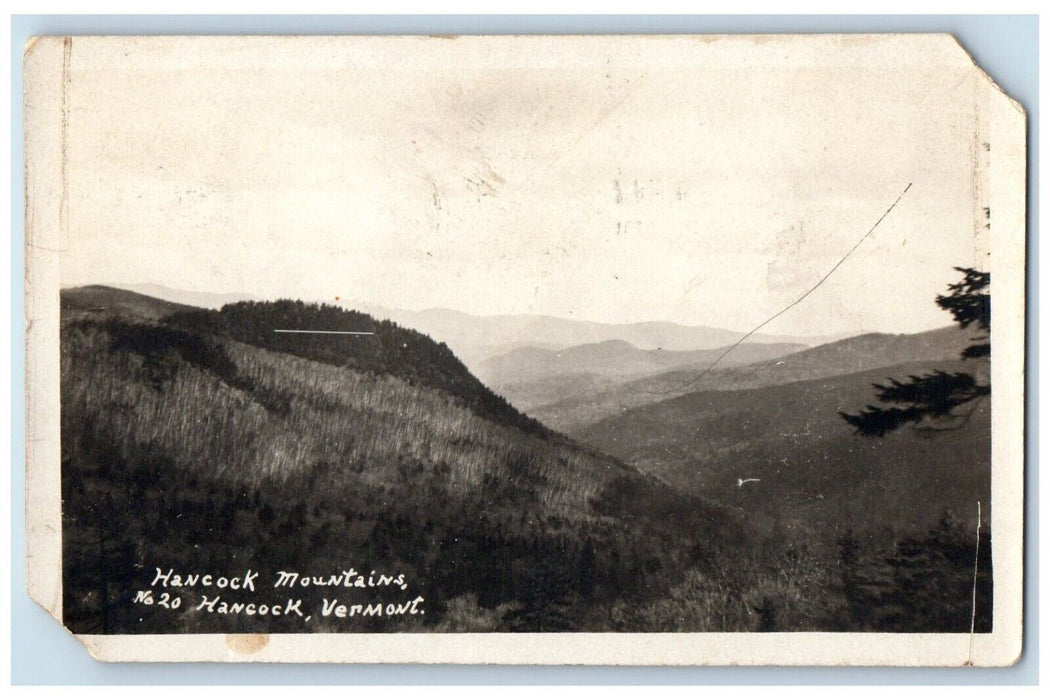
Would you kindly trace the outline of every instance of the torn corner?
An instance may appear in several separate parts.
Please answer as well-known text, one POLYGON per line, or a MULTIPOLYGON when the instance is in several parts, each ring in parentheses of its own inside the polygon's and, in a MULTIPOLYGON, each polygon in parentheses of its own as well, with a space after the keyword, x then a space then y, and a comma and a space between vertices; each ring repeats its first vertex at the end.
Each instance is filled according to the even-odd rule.
POLYGON ((945 34, 959 51, 961 51, 992 88, 1006 98, 1014 109, 1023 117, 1027 119, 1027 115, 1025 107, 1017 100, 1009 95, 996 81, 977 61, 974 57, 965 47, 957 37, 952 34, 945 34))
POLYGON ((33 36, 26 40, 23 50, 23 60, 29 55, 40 38, 39 36, 33 36))
POLYGON ((43 50, 47 50, 50 47, 63 45, 67 40, 71 40, 71 37, 54 35, 36 35, 28 38, 25 42, 23 49, 23 64, 43 50))

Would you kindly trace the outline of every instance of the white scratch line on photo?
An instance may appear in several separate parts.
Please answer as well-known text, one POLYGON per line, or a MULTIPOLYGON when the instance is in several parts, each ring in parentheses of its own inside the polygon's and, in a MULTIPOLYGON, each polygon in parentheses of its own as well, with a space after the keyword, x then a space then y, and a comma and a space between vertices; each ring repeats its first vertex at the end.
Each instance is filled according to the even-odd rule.
POLYGON ((286 333, 309 334, 324 334, 347 335, 366 335, 370 336, 376 334, 373 332, 346 331, 320 330, 285 329, 284 329, 275 329, 274 333, 286 333))

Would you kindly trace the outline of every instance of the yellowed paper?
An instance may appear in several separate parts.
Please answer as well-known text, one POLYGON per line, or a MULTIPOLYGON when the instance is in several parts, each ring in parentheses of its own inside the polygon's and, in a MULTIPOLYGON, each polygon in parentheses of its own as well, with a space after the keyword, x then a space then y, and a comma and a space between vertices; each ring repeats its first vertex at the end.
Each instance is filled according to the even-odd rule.
POLYGON ((27 575, 29 594, 104 660, 554 664, 1009 665, 1021 654, 1023 447, 1025 115, 948 35, 810 36, 422 37, 39 37, 26 48, 27 575))

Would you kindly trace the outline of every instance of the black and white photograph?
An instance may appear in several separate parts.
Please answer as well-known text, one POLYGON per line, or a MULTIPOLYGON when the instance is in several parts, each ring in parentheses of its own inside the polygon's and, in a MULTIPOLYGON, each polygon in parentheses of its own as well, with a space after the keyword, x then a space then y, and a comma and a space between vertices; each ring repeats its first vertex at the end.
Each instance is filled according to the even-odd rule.
POLYGON ((708 36, 38 37, 26 52, 29 592, 101 659, 426 660, 457 662, 1011 664, 1020 652, 1023 454, 1025 115, 950 35, 708 36))

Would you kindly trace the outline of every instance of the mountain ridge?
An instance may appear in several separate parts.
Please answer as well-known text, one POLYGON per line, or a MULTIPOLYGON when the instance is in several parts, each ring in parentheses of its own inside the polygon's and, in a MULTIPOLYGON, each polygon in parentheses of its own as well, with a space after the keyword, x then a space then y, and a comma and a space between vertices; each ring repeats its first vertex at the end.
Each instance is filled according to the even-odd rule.
MULTIPOLYGON (((388 319, 422 332, 450 346, 464 362, 471 366, 491 355, 489 348, 519 344, 548 345, 560 348, 617 339, 624 340, 641 349, 688 350, 711 349, 732 344, 744 336, 743 332, 711 326, 683 324, 671 321, 646 321, 615 323, 581 320, 544 314, 474 314, 440 307, 412 310, 392 308, 368 302, 335 297, 310 301, 336 305, 388 319)), ((247 293, 221 293, 186 291, 157 285, 117 284, 112 286, 178 303, 216 309, 227 303, 263 300, 247 293)), ((769 335, 758 333, 748 339, 755 343, 799 343, 812 346, 855 335, 859 330, 823 336, 769 335)))
POLYGON ((62 290, 60 297, 64 309, 90 318, 93 314, 112 319, 124 314, 159 322, 163 325, 152 332, 158 337, 153 339, 142 329, 130 327, 123 320, 110 325, 110 330, 131 349, 149 348, 160 342, 175 343, 182 353, 192 341, 175 336, 167 327, 180 328, 184 333, 220 336, 266 349, 366 372, 386 373, 443 390, 463 401, 480 415, 532 432, 545 433, 547 428, 522 414, 476 379, 445 344, 435 342, 426 335, 385 320, 377 320, 366 314, 333 306, 286 300, 267 302, 243 301, 225 305, 220 309, 208 309, 174 304, 125 290, 97 286, 62 290), (360 331, 369 334, 360 336, 277 333, 278 328, 360 331))
POLYGON ((599 391, 562 398, 547 404, 528 403, 529 412, 550 427, 571 434, 594 422, 636 407, 703 390, 739 390, 852 373, 895 365, 903 362, 926 361, 934 362, 956 360, 963 349, 971 343, 974 332, 960 329, 956 326, 945 327, 916 334, 889 334, 869 333, 806 349, 775 359, 734 367, 718 366, 712 369, 707 363, 691 368, 677 369, 601 388, 599 391))
MULTIPOLYGON (((668 321, 648 321, 621 323, 606 323, 571 319, 547 315, 510 314, 479 316, 453 310, 436 308, 420 311, 384 310, 390 317, 441 339, 454 348, 462 348, 473 365, 485 359, 477 349, 485 346, 524 343, 554 346, 559 349, 614 340, 622 340, 640 349, 674 351, 708 350, 733 344, 745 336, 744 332, 703 325, 686 325, 668 321)), ((794 343, 813 345, 855 334, 851 332, 823 337, 755 334, 748 339, 753 343, 794 343)))
POLYGON ((519 390, 529 391, 535 382, 561 375, 591 375, 619 381, 671 371, 677 368, 709 365, 724 355, 723 365, 734 366, 779 358, 809 347, 801 344, 773 343, 746 343, 736 346, 691 351, 647 350, 640 349, 623 340, 608 340, 556 350, 542 349, 529 346, 515 349, 477 364, 474 369, 476 375, 492 388, 502 393, 513 402, 519 397, 519 390))

